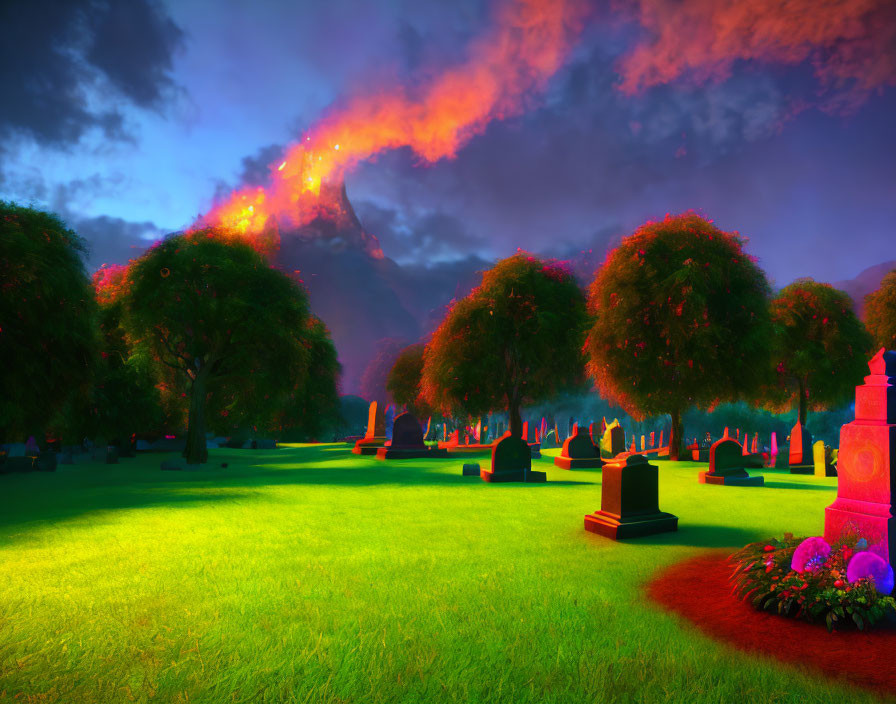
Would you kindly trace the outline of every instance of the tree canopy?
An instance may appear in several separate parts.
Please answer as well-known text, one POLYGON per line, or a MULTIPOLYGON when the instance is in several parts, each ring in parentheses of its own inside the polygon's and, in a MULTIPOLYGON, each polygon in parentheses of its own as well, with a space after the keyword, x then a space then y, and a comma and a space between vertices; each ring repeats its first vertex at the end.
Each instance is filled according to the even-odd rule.
POLYGON ((48 429, 65 427, 71 419, 62 417, 77 399, 87 396, 98 346, 96 330, 96 306, 91 285, 80 257, 86 250, 86 244, 54 214, 0 200, 0 356, 0 438, 19 440, 31 434, 38 436, 48 429))
POLYGON ((389 373, 386 385, 386 389, 397 404, 407 406, 410 411, 419 418, 430 415, 433 410, 422 394, 421 383, 424 359, 425 343, 416 343, 403 349, 399 354, 389 373))
POLYGON ((875 346, 892 350, 896 349, 896 270, 892 270, 884 277, 878 289, 865 297, 864 316, 866 326, 874 341, 875 346))
POLYGON ((806 425, 808 409, 820 410, 848 402, 853 396, 855 387, 867 372, 867 364, 873 343, 869 333, 853 311, 849 295, 827 284, 804 278, 796 281, 781 290, 771 303, 771 319, 774 327, 772 361, 777 383, 767 388, 766 401, 770 408, 781 411, 798 404, 800 424, 806 425))
POLYGON ((480 415, 495 410, 508 410, 512 435, 520 438, 522 430, 520 408, 583 384, 584 364, 581 349, 587 319, 584 296, 572 275, 561 265, 543 261, 526 253, 520 253, 501 261, 483 275, 482 284, 452 307, 426 347, 422 376, 422 391, 428 402, 444 414, 480 415))
POLYGON ((584 345, 588 356, 587 370, 602 397, 619 405, 636 420, 669 412, 672 419, 670 457, 678 457, 682 431, 681 413, 689 407, 711 408, 719 403, 753 395, 763 382, 768 363, 770 330, 768 306, 769 288, 764 273, 743 250, 744 239, 735 233, 725 232, 695 213, 686 213, 643 225, 610 253, 590 286, 589 305, 595 320, 584 345))
POLYGON ((144 349, 174 373, 175 379, 184 386, 189 405, 186 457, 189 463, 206 462, 206 404, 209 393, 217 398, 216 408, 229 398, 234 412, 245 417, 277 407, 276 400, 303 381, 310 365, 310 344, 305 333, 310 323, 306 292, 293 279, 273 268, 252 247, 210 228, 167 238, 129 265, 124 296, 125 326, 135 347, 144 349))

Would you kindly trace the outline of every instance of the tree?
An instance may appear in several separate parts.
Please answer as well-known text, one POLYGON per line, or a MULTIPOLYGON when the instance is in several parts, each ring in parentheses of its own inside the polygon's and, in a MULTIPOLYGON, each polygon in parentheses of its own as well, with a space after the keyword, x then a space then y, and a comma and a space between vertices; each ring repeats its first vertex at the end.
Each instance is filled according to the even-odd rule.
POLYGON ((127 270, 123 265, 104 266, 94 273, 93 280, 99 312, 100 351, 95 380, 88 406, 88 432, 93 437, 100 436, 125 445, 131 435, 139 431, 159 430, 164 423, 160 393, 155 384, 155 375, 149 359, 134 354, 122 324, 123 307, 122 296, 127 270))
POLYGON ((87 395, 90 386, 98 343, 96 328, 96 306, 91 285, 79 256, 86 252, 86 244, 54 214, 0 200, 0 356, 0 437, 20 439, 30 434, 39 435, 51 425, 65 426, 73 419, 60 417, 87 395))
POLYGON ((424 359, 425 343, 416 343, 405 348, 400 352, 388 376, 386 388, 396 404, 407 406, 419 419, 432 414, 432 409, 422 393, 421 382, 424 359))
POLYGON ((735 233, 725 232, 691 212, 644 224, 610 253, 590 286, 589 305, 595 319, 586 341, 587 369, 602 397, 619 405, 636 420, 666 413, 671 415, 670 458, 677 460, 682 437, 682 413, 690 407, 711 408, 719 403, 753 395, 763 381, 768 362, 770 329, 768 306, 769 287, 763 272, 743 250, 744 240, 735 233))
POLYGON ((444 414, 480 415, 495 410, 507 410, 512 434, 517 438, 522 436, 521 406, 537 403, 562 391, 575 388, 583 382, 584 362, 581 349, 587 318, 583 293, 570 273, 558 264, 544 262, 526 253, 520 253, 501 261, 483 275, 482 284, 454 305, 436 331, 425 351, 421 385, 425 399, 444 414))
POLYGON ((866 326, 874 341, 875 346, 891 350, 896 349, 896 270, 892 270, 884 277, 878 289, 865 297, 864 317, 866 326))
POLYGON ((245 388, 250 381, 253 398, 232 400, 236 404, 259 407, 283 390, 295 388, 296 380, 307 373, 308 349, 301 343, 309 318, 306 293, 293 279, 274 269, 252 247, 212 228, 170 237, 149 250, 129 266, 124 297, 124 320, 131 342, 171 370, 179 384, 183 384, 189 404, 187 442, 184 454, 189 464, 206 462, 206 405, 208 395, 229 388, 245 388))
POLYGON ((826 284, 806 278, 796 281, 781 290, 771 303, 771 317, 774 328, 772 362, 778 382, 766 388, 766 404, 779 412, 798 404, 800 423, 805 427, 809 408, 820 410, 848 402, 853 396, 855 387, 867 372, 867 363, 873 343, 869 333, 853 311, 850 296, 826 284))

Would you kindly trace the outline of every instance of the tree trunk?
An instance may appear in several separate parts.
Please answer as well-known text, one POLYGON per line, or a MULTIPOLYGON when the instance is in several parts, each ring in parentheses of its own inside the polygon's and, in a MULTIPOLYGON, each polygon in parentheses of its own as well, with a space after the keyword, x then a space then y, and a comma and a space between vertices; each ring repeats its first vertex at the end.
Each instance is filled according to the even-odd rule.
POLYGON ((801 378, 799 380, 799 422, 802 427, 806 427, 808 404, 808 387, 807 378, 801 378))
POLYGON ((206 443, 205 428, 206 387, 207 375, 206 370, 202 368, 193 381, 191 388, 191 394, 186 447, 183 454, 188 464, 203 464, 207 462, 208 456, 206 443))
POLYGON ((522 422, 520 410, 520 402, 515 398, 511 397, 508 410, 509 424, 509 429, 512 436, 526 440, 526 438, 522 438, 522 422))
POLYGON ((682 426, 680 411, 677 409, 670 411, 671 421, 671 426, 669 440, 669 459, 675 462, 679 460, 681 444, 681 436, 683 431, 682 426))

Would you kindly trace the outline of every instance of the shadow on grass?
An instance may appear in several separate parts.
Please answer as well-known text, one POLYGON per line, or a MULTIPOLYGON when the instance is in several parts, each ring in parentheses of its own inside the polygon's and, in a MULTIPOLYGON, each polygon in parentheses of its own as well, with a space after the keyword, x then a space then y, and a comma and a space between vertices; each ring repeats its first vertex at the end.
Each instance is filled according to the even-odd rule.
MULTIPOLYGON (((356 487, 397 486, 411 487, 460 486, 480 481, 474 477, 462 477, 462 459, 428 459, 388 462, 352 455, 346 445, 287 448, 275 450, 214 450, 207 464, 200 469, 171 472, 160 470, 160 463, 165 460, 182 461, 177 453, 146 453, 135 459, 122 459, 118 466, 88 462, 71 466, 61 466, 57 472, 0 475, 0 529, 22 524, 70 520, 89 513, 192 503, 230 501, 254 497, 258 489, 271 486, 337 486, 356 487)), ((548 482, 542 486, 564 486, 590 483, 566 480, 548 482)), ((542 485, 515 484, 524 488, 542 485)), ((10 537, 0 536, 0 545, 10 537)))
POLYGON ((727 548, 738 549, 749 543, 760 540, 764 537, 755 530, 726 525, 704 525, 684 524, 680 523, 677 531, 630 539, 625 541, 639 544, 680 546, 710 548, 727 548))
POLYGON ((791 489, 810 490, 817 490, 835 492, 837 491, 837 485, 825 485, 813 483, 784 482, 782 481, 770 481, 766 480, 765 486, 769 488, 791 489))

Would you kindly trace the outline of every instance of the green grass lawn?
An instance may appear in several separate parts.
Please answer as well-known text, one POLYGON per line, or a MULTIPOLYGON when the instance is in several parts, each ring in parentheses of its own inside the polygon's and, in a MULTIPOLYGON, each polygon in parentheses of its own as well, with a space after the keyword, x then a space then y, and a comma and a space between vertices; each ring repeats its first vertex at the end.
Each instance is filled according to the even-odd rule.
POLYGON ((645 600, 644 585, 661 567, 709 548, 730 548, 787 531, 809 535, 822 533, 825 507, 834 499, 836 480, 766 471, 766 489, 698 485, 699 464, 660 462, 660 509, 680 516, 679 532, 617 543, 583 531, 583 514, 599 510, 601 472, 556 470, 547 456, 532 467, 548 471, 547 485, 491 485, 461 474, 461 463, 487 458, 386 462, 352 456, 345 445, 289 446, 275 451, 211 450, 207 470, 163 473, 158 464, 169 455, 146 455, 111 466, 92 464, 61 467, 56 474, 0 475, 0 701, 79 702, 442 702, 855 702, 878 701, 874 696, 766 658, 749 655, 712 640, 645 600))

